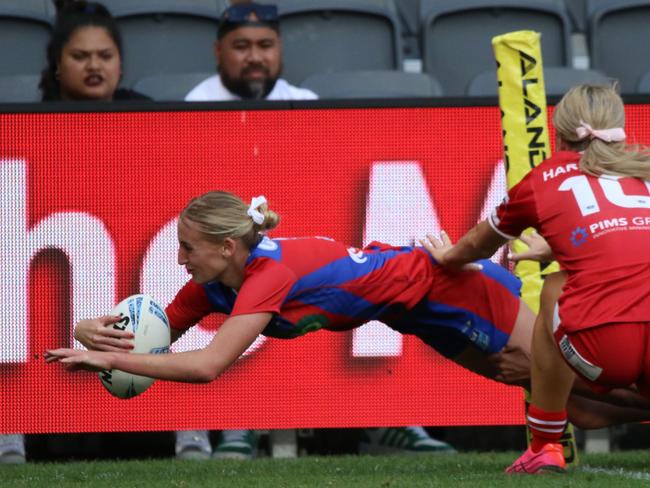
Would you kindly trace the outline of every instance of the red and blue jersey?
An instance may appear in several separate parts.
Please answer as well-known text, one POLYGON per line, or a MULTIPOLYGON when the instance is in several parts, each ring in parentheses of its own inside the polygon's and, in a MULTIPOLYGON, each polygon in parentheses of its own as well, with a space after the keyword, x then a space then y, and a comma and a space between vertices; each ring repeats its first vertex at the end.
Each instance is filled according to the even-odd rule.
POLYGON ((447 328, 462 338, 463 348, 469 342, 489 352, 497 352, 507 342, 518 311, 519 281, 502 268, 487 262, 484 272, 455 272, 440 268, 422 247, 397 247, 375 242, 362 249, 353 248, 327 238, 270 239, 265 237, 253 248, 245 266, 244 280, 240 290, 236 291, 215 282, 200 285, 190 281, 180 291, 167 310, 172 327, 185 330, 211 312, 219 312, 233 316, 265 312, 273 314, 273 318, 263 332, 268 337, 293 338, 318 329, 339 331, 357 327, 371 320, 379 320, 401 332, 416 335, 448 355, 454 354, 461 345, 449 349, 435 340, 435 327, 447 328))

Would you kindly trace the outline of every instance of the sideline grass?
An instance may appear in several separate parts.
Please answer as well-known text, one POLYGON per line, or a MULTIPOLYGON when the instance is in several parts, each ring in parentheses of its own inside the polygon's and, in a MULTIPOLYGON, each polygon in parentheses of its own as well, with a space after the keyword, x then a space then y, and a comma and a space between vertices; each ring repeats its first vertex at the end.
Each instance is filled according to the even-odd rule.
POLYGON ((180 488, 209 487, 248 488, 268 487, 279 488, 353 488, 482 487, 519 487, 525 484, 526 488, 559 486, 566 487, 580 486, 613 488, 622 487, 650 486, 650 467, 648 452, 626 451, 617 453, 580 456, 583 467, 564 475, 528 476, 507 476, 502 473, 503 468, 516 457, 516 453, 466 453, 455 455, 382 457, 350 456, 306 457, 295 459, 258 459, 247 462, 227 460, 199 462, 160 459, 154 460, 51 463, 33 463, 16 466, 0 466, 0 488, 51 486, 57 488, 87 486, 95 488, 169 487, 180 488))

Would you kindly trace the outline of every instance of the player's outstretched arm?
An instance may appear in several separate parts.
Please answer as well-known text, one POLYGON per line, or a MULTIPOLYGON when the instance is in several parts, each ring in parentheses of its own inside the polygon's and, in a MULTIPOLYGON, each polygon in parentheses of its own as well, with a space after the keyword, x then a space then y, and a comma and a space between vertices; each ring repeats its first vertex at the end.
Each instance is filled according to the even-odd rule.
POLYGON ((46 362, 61 362, 70 372, 81 369, 93 371, 108 369, 117 369, 131 373, 164 380, 199 383, 206 383, 215 379, 244 353, 266 326, 273 316, 269 313, 256 313, 228 318, 208 346, 204 349, 174 354, 125 354, 114 352, 92 351, 82 351, 71 349, 58 349, 46 351, 46 362))

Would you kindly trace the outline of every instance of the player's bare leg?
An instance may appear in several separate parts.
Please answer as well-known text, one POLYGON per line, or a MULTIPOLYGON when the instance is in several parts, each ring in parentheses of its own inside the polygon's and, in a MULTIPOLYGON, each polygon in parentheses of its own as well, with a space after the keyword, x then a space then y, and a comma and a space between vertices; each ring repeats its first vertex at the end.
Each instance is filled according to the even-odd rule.
MULTIPOLYGON (((534 474, 549 471, 561 472, 565 470, 566 464, 564 457, 556 454, 565 451, 561 444, 567 422, 567 402, 576 376, 562 358, 552 335, 552 320, 555 305, 565 278, 562 272, 547 276, 541 295, 540 312, 534 325, 531 355, 531 394, 530 405, 527 411, 527 424, 532 434, 530 446, 505 472, 512 473, 527 473, 534 474)), ((573 438, 564 440, 570 446, 568 459, 573 460, 576 454, 573 438)))

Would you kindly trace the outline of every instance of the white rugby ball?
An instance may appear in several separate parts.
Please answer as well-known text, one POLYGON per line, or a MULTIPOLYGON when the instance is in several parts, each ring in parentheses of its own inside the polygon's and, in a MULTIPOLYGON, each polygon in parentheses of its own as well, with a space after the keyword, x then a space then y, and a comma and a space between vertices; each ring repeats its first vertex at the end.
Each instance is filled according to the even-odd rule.
MULTIPOLYGON (((143 353, 160 354, 169 352, 170 342, 170 325, 164 309, 154 301, 151 296, 144 294, 136 294, 128 297, 118 304, 109 314, 122 316, 122 320, 111 326, 116 329, 134 332, 134 353, 143 353)), ((129 373, 116 369, 100 371, 99 375, 102 385, 114 396, 124 399, 131 398, 145 391, 153 383, 154 379, 129 373)))

